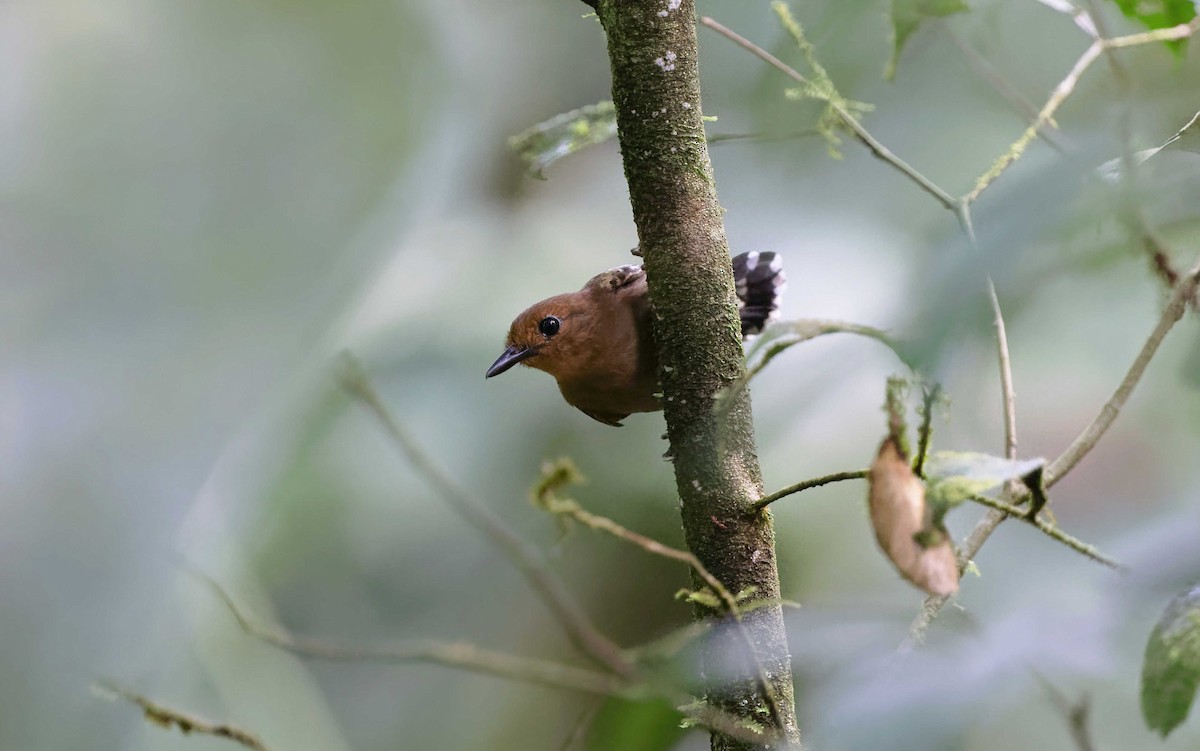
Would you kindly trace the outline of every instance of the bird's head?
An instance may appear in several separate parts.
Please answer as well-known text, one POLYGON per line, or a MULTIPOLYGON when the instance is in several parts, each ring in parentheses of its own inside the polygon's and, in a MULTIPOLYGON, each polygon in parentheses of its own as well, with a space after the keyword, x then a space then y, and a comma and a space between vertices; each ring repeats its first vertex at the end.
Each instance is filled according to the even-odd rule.
POLYGON ((559 375, 560 365, 571 349, 572 331, 578 327, 584 316, 584 310, 577 300, 578 292, 548 298, 523 311, 513 322, 506 338, 507 348, 488 369, 485 378, 501 374, 519 363, 545 371, 553 375, 559 375))

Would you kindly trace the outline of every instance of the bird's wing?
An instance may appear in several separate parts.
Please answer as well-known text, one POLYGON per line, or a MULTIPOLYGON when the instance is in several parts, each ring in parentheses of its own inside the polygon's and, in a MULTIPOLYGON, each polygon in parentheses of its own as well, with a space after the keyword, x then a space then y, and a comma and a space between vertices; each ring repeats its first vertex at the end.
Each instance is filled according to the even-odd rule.
POLYGON ((599 412, 577 407, 582 412, 586 415, 599 422, 616 427, 622 427, 621 420, 629 416, 628 414, 620 414, 599 412))
POLYGON ((640 283, 644 284, 645 272, 642 266, 626 265, 608 270, 597 275, 587 282, 584 288, 589 289, 618 291, 640 283))

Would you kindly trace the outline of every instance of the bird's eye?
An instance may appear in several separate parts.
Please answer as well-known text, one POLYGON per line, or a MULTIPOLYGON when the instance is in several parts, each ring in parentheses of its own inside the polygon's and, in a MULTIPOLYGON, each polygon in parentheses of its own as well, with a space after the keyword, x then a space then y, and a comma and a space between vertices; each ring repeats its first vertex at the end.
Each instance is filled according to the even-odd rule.
POLYGON ((554 316, 549 316, 539 321, 538 328, 541 333, 548 338, 552 337, 559 332, 561 324, 560 319, 554 316))

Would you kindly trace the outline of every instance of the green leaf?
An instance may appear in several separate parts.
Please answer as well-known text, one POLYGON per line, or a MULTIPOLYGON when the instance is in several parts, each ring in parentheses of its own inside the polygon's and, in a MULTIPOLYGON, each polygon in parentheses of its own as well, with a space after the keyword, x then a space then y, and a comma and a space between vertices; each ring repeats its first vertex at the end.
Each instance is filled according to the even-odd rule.
POLYGON ((681 725, 684 715, 664 700, 638 701, 609 697, 604 703, 594 719, 585 746, 588 751, 663 751, 674 746, 686 731, 681 725))
POLYGON ((1160 733, 1164 738, 1186 719, 1200 682, 1200 585, 1171 601, 1151 633, 1146 647, 1142 674, 1141 703, 1144 720, 1149 728, 1160 733))
POLYGON ((973 495, 977 495, 1013 479, 1029 477, 1039 486, 1035 492, 1041 491, 1040 480, 1035 476, 1045 465, 1045 459, 1013 460, 981 453, 944 451, 932 453, 925 462, 927 497, 930 504, 943 511, 964 501, 973 495))
MULTIPOLYGON (((1115 0, 1115 3, 1125 16, 1139 22, 1151 30, 1168 28, 1187 23, 1198 14, 1195 0, 1115 0)), ((1185 40, 1165 41, 1166 46, 1177 54, 1181 53, 1185 40)))
POLYGON ((885 70, 885 78, 890 81, 894 78, 900 54, 909 38, 925 19, 943 17, 970 10, 964 0, 891 0, 891 17, 893 41, 891 58, 885 70))
POLYGON ((526 164, 529 174, 538 179, 545 179, 543 170, 551 164, 586 147, 601 143, 615 136, 617 132, 614 102, 604 101, 562 114, 534 126, 510 139, 509 145, 526 164))

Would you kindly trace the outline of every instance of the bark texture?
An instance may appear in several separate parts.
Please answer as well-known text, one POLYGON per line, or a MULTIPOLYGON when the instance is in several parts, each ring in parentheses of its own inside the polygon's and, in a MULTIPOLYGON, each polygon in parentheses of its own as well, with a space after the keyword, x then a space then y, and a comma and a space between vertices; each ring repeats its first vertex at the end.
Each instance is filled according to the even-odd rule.
MULTIPOLYGON (((763 494, 748 394, 743 391, 720 422, 713 409, 715 395, 745 372, 731 263, 702 124, 694 0, 600 0, 596 11, 607 34, 621 151, 654 311, 667 423, 687 543, 692 552, 733 594, 753 588, 752 600, 780 600, 772 521, 768 513, 747 513, 763 494)), ((798 742, 790 664, 780 606, 754 608, 744 619, 787 737, 798 742)), ((710 702, 761 724, 769 717, 754 670, 741 665, 732 681, 727 673, 731 654, 745 655, 745 640, 731 628, 715 641, 705 663, 710 702)), ((713 735, 713 749, 753 748, 726 736, 713 735)))

